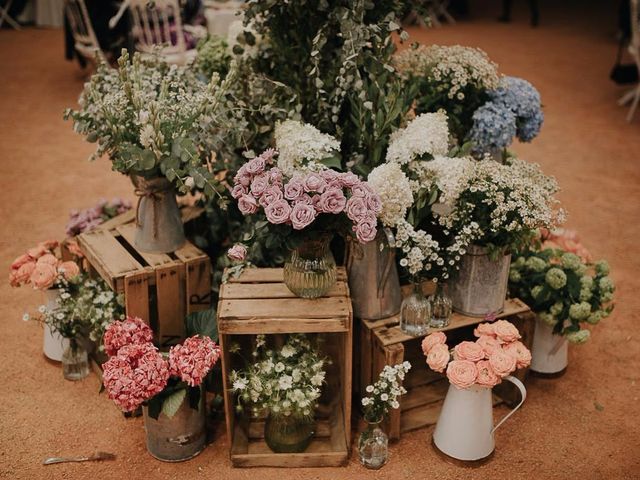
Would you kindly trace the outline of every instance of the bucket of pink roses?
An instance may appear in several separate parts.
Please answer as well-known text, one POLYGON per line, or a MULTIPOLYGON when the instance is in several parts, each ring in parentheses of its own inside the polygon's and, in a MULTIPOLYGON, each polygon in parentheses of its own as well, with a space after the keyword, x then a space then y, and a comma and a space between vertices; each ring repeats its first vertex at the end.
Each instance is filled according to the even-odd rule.
POLYGON ((521 381, 511 375, 516 369, 527 367, 531 360, 531 355, 527 348, 519 341, 520 335, 516 327, 506 320, 499 320, 493 323, 480 324, 474 331, 477 338, 476 342, 466 341, 459 343, 451 352, 446 344, 446 335, 442 332, 432 333, 423 340, 422 347, 430 368, 437 372, 446 372, 450 385, 432 439, 435 449, 447 457, 464 462, 482 463, 491 456, 495 448, 494 432, 522 405, 526 397, 526 390, 521 381), (492 388, 503 380, 511 382, 521 391, 521 402, 494 426, 492 403, 492 388))
POLYGON ((103 385, 109 397, 125 412, 133 412, 142 405, 148 452, 157 459, 168 462, 179 462, 195 457, 205 448, 207 439, 205 426, 206 414, 205 395, 202 385, 205 378, 220 356, 220 349, 210 337, 196 335, 188 338, 181 344, 172 347, 168 354, 159 352, 152 342, 153 332, 141 319, 128 317, 125 321, 115 321, 105 330, 104 343, 106 353, 111 357, 103 365, 103 385))

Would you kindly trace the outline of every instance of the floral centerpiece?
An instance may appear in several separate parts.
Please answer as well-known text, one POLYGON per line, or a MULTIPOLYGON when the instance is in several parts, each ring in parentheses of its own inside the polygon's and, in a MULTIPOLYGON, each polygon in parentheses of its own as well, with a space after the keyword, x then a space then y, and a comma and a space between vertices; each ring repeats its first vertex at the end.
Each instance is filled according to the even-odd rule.
POLYGON ((39 243, 36 247, 31 248, 24 254, 15 259, 10 266, 9 282, 12 287, 19 287, 25 285, 29 285, 38 290, 45 290, 59 288, 68 282, 73 280, 81 273, 76 261, 62 261, 55 252, 59 244, 55 239, 39 243))
POLYGON ((131 201, 115 198, 110 201, 103 199, 99 200, 95 206, 82 210, 72 210, 69 215, 69 220, 66 226, 66 233, 69 237, 73 237, 82 233, 93 229, 106 221, 131 209, 131 201))
POLYGON ((237 394, 239 412, 243 410, 243 405, 250 406, 253 416, 267 415, 265 426, 265 441, 274 452, 300 452, 306 449, 312 437, 315 423, 314 415, 325 379, 328 360, 321 354, 319 348, 304 334, 293 334, 288 336, 283 346, 279 348, 270 347, 264 335, 257 335, 251 363, 242 371, 232 371, 230 377, 233 391, 237 394))

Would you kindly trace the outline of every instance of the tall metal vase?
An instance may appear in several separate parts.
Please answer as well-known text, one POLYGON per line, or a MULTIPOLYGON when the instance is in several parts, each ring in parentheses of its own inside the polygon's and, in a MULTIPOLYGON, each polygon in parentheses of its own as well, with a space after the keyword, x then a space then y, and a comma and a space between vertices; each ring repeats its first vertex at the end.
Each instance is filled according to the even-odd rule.
POLYGON ((397 314, 400 310, 402 298, 395 258, 395 250, 389 246, 394 241, 391 232, 387 229, 380 229, 375 240, 363 245, 355 242, 350 243, 347 265, 349 284, 353 307, 354 316, 362 319, 375 320, 391 316, 397 314))
POLYGON ((148 253, 168 253, 176 250, 183 246, 186 241, 180 211, 176 202, 175 189, 170 181, 164 177, 147 178, 136 175, 131 175, 131 179, 135 187, 135 193, 139 197, 136 215, 136 228, 135 245, 140 251, 148 253))

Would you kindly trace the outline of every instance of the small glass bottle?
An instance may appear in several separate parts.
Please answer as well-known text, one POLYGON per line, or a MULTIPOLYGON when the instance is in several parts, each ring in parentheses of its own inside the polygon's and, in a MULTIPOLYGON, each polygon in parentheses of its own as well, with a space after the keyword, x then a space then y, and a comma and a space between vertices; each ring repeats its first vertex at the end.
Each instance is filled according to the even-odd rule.
POLYGON ((83 379, 88 376, 89 372, 88 354, 84 347, 78 343, 79 342, 73 337, 64 351, 61 359, 64 379, 75 381, 83 379))
POLYGON ((430 300, 423 294, 421 284, 417 281, 414 285, 414 289, 413 293, 404 299, 401 306, 400 323, 400 327, 403 333, 412 336, 422 336, 428 333, 431 316, 431 307, 430 300))
POLYGON ((366 468, 373 469, 379 469, 388 461, 388 437, 380 426, 382 420, 378 419, 371 421, 365 419, 367 425, 364 431, 360 434, 358 442, 358 450, 360 461, 366 468))
POLYGON ((448 326, 450 322, 452 313, 452 299, 448 296, 446 285, 442 282, 437 282, 436 291, 431 299, 431 314, 430 327, 439 329, 448 326))

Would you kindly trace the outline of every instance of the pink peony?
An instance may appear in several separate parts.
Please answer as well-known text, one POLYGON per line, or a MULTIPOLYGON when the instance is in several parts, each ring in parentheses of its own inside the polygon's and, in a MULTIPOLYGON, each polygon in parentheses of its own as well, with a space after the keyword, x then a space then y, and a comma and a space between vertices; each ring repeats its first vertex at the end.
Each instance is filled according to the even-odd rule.
POLYGON ((485 354, 485 358, 489 358, 491 354, 498 350, 502 349, 500 342, 493 336, 486 335, 482 335, 476 342, 479 346, 481 346, 485 354))
POLYGON ((369 210, 367 206, 365 197, 352 196, 347 202, 346 207, 346 211, 348 218, 354 222, 358 222, 365 218, 369 215, 369 210))
POLYGON ((327 183, 321 175, 316 173, 310 173, 303 179, 304 189, 307 192, 313 192, 322 193, 326 189, 327 183))
POLYGON ((464 389, 468 388, 474 384, 478 375, 478 371, 475 363, 467 360, 453 360, 448 365, 446 372, 449 381, 455 386, 460 389, 464 389))
POLYGON ((320 195, 320 199, 318 202, 319 209, 324 213, 338 214, 343 211, 345 207, 347 202, 346 198, 341 190, 333 188, 334 189, 329 189, 320 195))
POLYGON ((41 290, 45 290, 53 286, 57 279, 57 272, 55 267, 47 263, 43 263, 41 264, 36 264, 36 265, 31 274, 29 280, 31 284, 33 284, 34 288, 41 290))
POLYGON ((9 282, 12 287, 18 287, 27 283, 30 281, 30 278, 36 266, 36 262, 30 261, 32 262, 22 264, 17 270, 12 270, 9 277, 9 282))
POLYGON ((76 277, 80 274, 80 270, 76 262, 72 261, 66 261, 61 263, 58 267, 58 272, 62 274, 66 280, 70 280, 76 277))
POLYGON ((280 224, 285 223, 289 220, 291 212, 291 207, 287 201, 283 199, 280 199, 268 205, 265 209, 265 213, 268 221, 274 224, 280 224))
POLYGON ((55 267, 58 265, 59 261, 57 257, 50 253, 46 253, 37 259, 37 264, 48 264, 55 267))
POLYGON ((311 205, 306 204, 302 203, 296 203, 293 208, 291 212, 290 218, 292 226, 295 230, 301 230, 309 225, 315 220, 316 216, 316 212, 315 208, 311 205))
POLYGON ((485 359, 485 353, 483 347, 475 342, 467 341, 463 341, 454 347, 454 358, 457 360, 467 360, 475 362, 485 359))
POLYGON ((366 243, 374 240, 377 234, 377 219, 373 216, 364 219, 357 223, 353 228, 356 234, 357 239, 361 243, 366 243))
POLYGON ((441 343, 436 343, 438 344, 433 345, 428 353, 426 361, 431 369, 437 372, 442 372, 446 369, 450 359, 450 354, 449 350, 446 345, 441 343))
POLYGON ((355 185, 359 184, 361 182, 358 176, 351 172, 348 172, 340 174, 339 179, 341 184, 345 187, 351 188, 355 185))
POLYGON ((525 368, 529 366, 531 362, 531 353, 527 347, 520 341, 516 341, 504 346, 504 351, 508 354, 512 355, 516 360, 516 368, 525 368))
POLYGON ((171 375, 178 376, 189 385, 193 387, 200 385, 207 374, 218 360, 220 355, 220 349, 213 340, 208 337, 193 336, 185 340, 182 345, 178 345, 171 348, 169 358, 170 371, 171 375))
POLYGON ((228 250, 227 255, 231 260, 238 261, 244 261, 246 257, 247 251, 246 247, 242 244, 236 244, 228 250))
POLYGON ((518 331, 516 327, 511 323, 505 320, 499 320, 493 323, 495 334, 498 339, 501 343, 509 343, 518 340, 521 336, 518 331))
POLYGON ((27 254, 23 254, 14 260, 10 266, 11 270, 18 270, 22 265, 33 262, 33 258, 31 257, 27 254))
POLYGON ((477 379, 476 381, 478 385, 489 387, 493 387, 501 382, 501 378, 494 372, 489 361, 487 360, 482 360, 476 363, 476 367, 478 371, 477 379))
POLYGON ((263 173, 253 178, 250 188, 252 194, 257 198, 261 196, 267 189, 270 185, 269 180, 269 173, 263 173))
POLYGON ((258 203, 254 197, 250 195, 242 195, 238 200, 238 207, 240 211, 244 215, 253 214, 258 211, 258 203))
POLYGON ((504 377, 515 371, 517 362, 514 356, 500 349, 493 352, 489 357, 489 361, 491 366, 495 373, 501 377, 504 377))
POLYGON ((265 159, 260 156, 258 156, 246 163, 246 173, 253 176, 257 175, 264 172, 266 164, 265 159))
POLYGON ((302 182, 298 177, 295 177, 290 180, 284 185, 284 198, 291 201, 299 199, 303 195, 304 191, 304 186, 302 182))
POLYGON ((236 184, 231 191, 231 195, 234 199, 238 199, 247 194, 248 192, 247 188, 240 184, 236 184))
POLYGON ((130 345, 139 345, 153 341, 153 333, 150 327, 141 319, 137 317, 128 317, 123 321, 113 321, 106 329, 103 337, 103 341, 106 353, 110 356, 116 355, 123 346, 130 345))
POLYGON ((28 250, 27 249, 27 254, 33 259, 37 259, 46 254, 51 252, 41 244, 39 245, 28 250))
POLYGON ((271 186, 266 189, 262 195, 259 200, 260 205, 265 208, 271 204, 282 199, 283 199, 283 191, 277 186, 271 186))
POLYGON ((474 334, 476 337, 487 336, 491 336, 495 337, 495 329, 494 324, 490 323, 480 323, 474 330, 474 334))
POLYGON ((428 355, 433 346, 440 344, 446 344, 446 335, 442 332, 434 332, 425 337, 422 342, 421 345, 424 355, 428 355))

